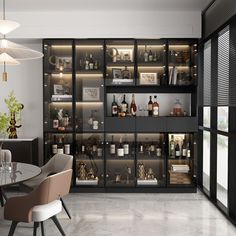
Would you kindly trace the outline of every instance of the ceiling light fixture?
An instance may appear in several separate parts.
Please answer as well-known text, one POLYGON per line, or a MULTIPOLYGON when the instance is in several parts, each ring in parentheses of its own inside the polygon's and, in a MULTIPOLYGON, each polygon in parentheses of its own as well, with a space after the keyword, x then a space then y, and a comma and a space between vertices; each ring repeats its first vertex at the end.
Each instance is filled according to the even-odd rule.
POLYGON ((18 65, 21 63, 17 60, 29 60, 41 58, 44 57, 42 53, 24 46, 12 42, 8 40, 7 40, 5 36, 10 32, 11 32, 20 26, 20 24, 14 21, 12 21, 6 20, 5 0, 3 0, 3 18, 0 22, 0 32, 3 36, 3 37, 0 41, 0 65, 3 65, 4 67, 2 78, 3 81, 7 81, 7 77, 6 66, 9 65, 18 65))

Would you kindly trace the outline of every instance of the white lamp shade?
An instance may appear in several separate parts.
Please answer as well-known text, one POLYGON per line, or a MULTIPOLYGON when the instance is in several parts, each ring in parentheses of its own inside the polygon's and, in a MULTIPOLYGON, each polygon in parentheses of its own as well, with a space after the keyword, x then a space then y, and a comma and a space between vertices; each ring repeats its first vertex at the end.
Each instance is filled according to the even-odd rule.
POLYGON ((18 65, 21 63, 10 56, 6 53, 1 53, 0 56, 0 65, 5 65, 3 64, 8 65, 18 65))
POLYGON ((43 57, 43 53, 31 49, 23 46, 19 44, 17 44, 5 39, 1 39, 0 42, 0 54, 2 53, 6 53, 13 58, 17 60, 28 60, 41 58, 43 57))
POLYGON ((4 35, 5 35, 9 33, 14 30, 20 26, 20 24, 14 21, 6 20, 0 20, 0 33, 4 35))

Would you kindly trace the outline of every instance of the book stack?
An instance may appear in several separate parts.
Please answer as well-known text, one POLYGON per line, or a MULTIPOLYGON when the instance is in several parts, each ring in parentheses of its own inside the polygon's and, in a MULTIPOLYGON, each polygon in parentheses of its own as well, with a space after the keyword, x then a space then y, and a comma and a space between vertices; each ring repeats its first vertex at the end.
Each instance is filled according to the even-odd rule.
POLYGON ((174 164, 171 165, 171 170, 174 172, 183 173, 187 173, 191 170, 190 169, 189 165, 183 164, 184 165, 178 164, 176 165, 174 164))
POLYGON ((66 94, 62 95, 52 95, 51 100, 52 101, 71 101, 72 99, 72 95, 69 95, 66 94))

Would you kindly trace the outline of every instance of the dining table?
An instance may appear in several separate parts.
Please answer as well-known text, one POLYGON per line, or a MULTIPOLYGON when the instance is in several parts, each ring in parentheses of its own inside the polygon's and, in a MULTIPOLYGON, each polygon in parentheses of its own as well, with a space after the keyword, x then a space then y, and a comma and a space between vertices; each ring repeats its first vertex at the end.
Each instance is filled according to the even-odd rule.
POLYGON ((7 198, 4 189, 12 185, 18 184, 25 181, 35 177, 39 175, 41 172, 41 168, 37 166, 30 164, 23 163, 17 162, 11 162, 7 168, 0 167, 0 198, 1 206, 4 206, 4 199, 6 200, 7 198))

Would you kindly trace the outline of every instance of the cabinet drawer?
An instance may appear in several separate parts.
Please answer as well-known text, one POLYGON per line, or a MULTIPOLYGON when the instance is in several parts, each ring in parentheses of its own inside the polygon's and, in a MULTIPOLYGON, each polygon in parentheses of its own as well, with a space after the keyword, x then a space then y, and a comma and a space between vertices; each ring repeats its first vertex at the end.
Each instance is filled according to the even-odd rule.
POLYGON ((167 132, 197 132, 198 128, 198 126, 197 117, 167 117, 167 132))
POLYGON ((136 120, 136 131, 139 132, 165 132, 166 130, 166 117, 137 117, 136 120))
POLYGON ((106 132, 135 132, 135 118, 133 117, 105 117, 105 128, 106 132))

